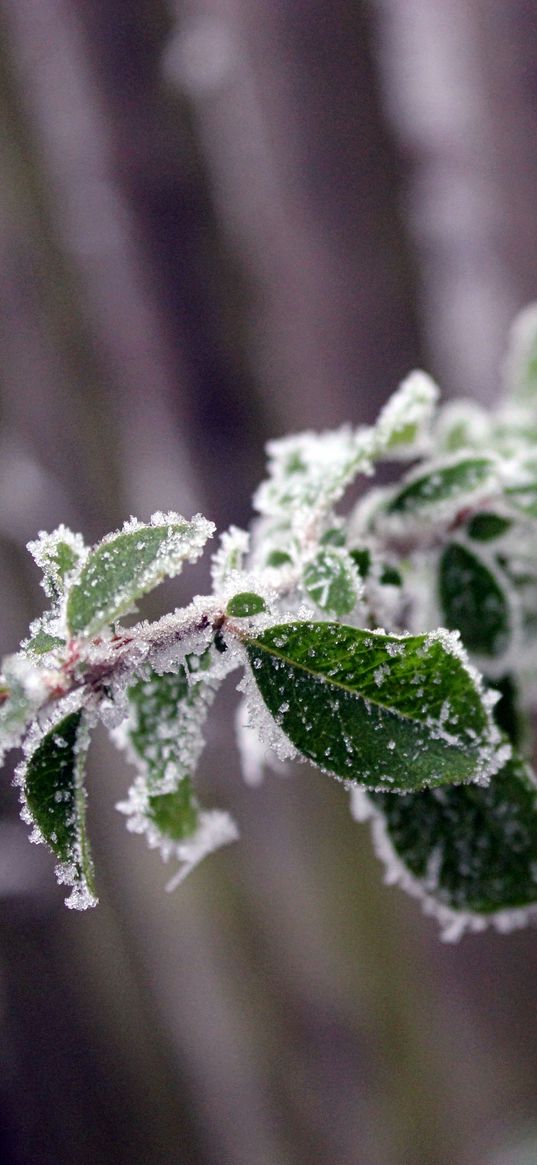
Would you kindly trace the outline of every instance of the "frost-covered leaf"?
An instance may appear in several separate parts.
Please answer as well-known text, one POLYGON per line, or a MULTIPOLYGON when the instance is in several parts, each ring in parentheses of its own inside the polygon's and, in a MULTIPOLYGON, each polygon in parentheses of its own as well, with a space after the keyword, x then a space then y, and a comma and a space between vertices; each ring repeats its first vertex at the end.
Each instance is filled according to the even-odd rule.
POLYGON ((322 546, 326 545, 342 547, 346 544, 346 533, 343 525, 338 526, 330 526, 321 536, 319 541, 322 546))
POLYGON ((521 405, 534 407, 537 400, 537 302, 526 307, 515 320, 512 326, 508 351, 505 366, 505 384, 508 394, 521 405))
POLYGON ((507 486, 505 490, 505 497, 508 504, 516 511, 520 514, 529 519, 537 519, 537 468, 533 466, 533 472, 529 473, 526 471, 520 474, 522 479, 519 483, 507 486))
POLYGON ((53 650, 61 649, 65 647, 65 640, 58 636, 52 635, 41 626, 24 644, 24 650, 37 656, 42 656, 53 650))
POLYGON ((352 611, 356 605, 362 590, 360 576, 352 557, 342 548, 335 546, 326 546, 319 549, 317 553, 306 565, 303 574, 303 584, 307 593, 318 608, 333 616, 339 617, 352 611))
POLYGON ((355 430, 347 425, 337 430, 321 433, 307 432, 270 442, 267 447, 269 458, 269 479, 262 483, 254 497, 254 507, 263 515, 276 517, 283 514, 288 514, 305 522, 327 511, 342 495, 346 487, 358 473, 370 473, 372 469, 373 442, 372 431, 366 428, 355 430))
POLYGON ((463 641, 468 650, 484 656, 492 657, 501 654, 507 647, 510 634, 510 616, 508 599, 499 579, 487 564, 460 544, 453 542, 446 546, 441 555, 439 565, 439 594, 445 625, 452 630, 459 630, 463 641))
POLYGON ((190 680, 184 666, 176 673, 166 673, 162 675, 152 672, 147 679, 141 679, 130 688, 128 694, 130 714, 125 730, 133 761, 143 772, 150 794, 160 794, 174 791, 183 778, 190 776, 196 765, 204 745, 203 730, 208 708, 214 697, 214 686, 203 678, 190 680))
POLYGON ((471 400, 461 399, 444 404, 439 412, 434 432, 434 443, 439 453, 457 453, 474 449, 488 449, 491 445, 492 418, 490 412, 471 400))
POLYGON ((250 617, 260 614, 266 610, 266 604, 261 595, 253 592, 240 592, 232 597, 228 602, 226 609, 227 615, 241 618, 250 617))
POLYGON ((42 586, 49 598, 56 600, 64 593, 65 585, 73 571, 83 559, 86 553, 86 549, 81 535, 73 532, 63 525, 61 525, 51 533, 41 531, 36 540, 28 543, 28 548, 36 563, 43 572, 42 586))
POLYGON ((36 838, 45 842, 59 860, 58 879, 73 888, 66 904, 79 910, 95 904, 93 869, 85 827, 85 791, 83 786, 84 766, 89 737, 83 713, 79 710, 68 714, 42 736, 17 771, 17 779, 22 786, 24 798, 24 818, 35 825, 36 838))
MULTIPOLYGON (((47 611, 31 623, 28 638, 20 645, 25 654, 33 658, 38 664, 50 651, 61 652, 66 646, 66 641, 64 635, 64 621, 58 604, 54 604, 52 610, 47 611)), ((49 661, 43 660, 44 665, 49 661)))
POLYGON ((447 504, 450 511, 453 503, 466 502, 477 493, 481 493, 486 489, 493 488, 495 484, 494 462, 487 456, 460 456, 455 460, 437 464, 424 472, 423 469, 414 472, 392 498, 387 507, 388 514, 425 518, 430 511, 436 517, 435 511, 442 510, 447 504))
POLYGON ((235 526, 232 526, 222 534, 219 547, 212 557, 211 572, 215 589, 219 589, 233 573, 242 571, 245 557, 249 549, 250 537, 247 531, 235 526))
POLYGON ((502 764, 504 756, 491 713, 491 701, 467 663, 456 638, 446 632, 404 637, 373 633, 338 624, 297 622, 279 625, 245 641, 255 682, 274 720, 301 753, 327 772, 370 787, 400 790, 486 778, 502 764))
POLYGON ((376 458, 387 456, 393 457, 415 455, 429 434, 429 430, 439 395, 439 389, 432 379, 424 372, 414 370, 402 383, 383 408, 374 427, 374 454, 376 458))
POLYGON ((67 603, 67 623, 71 633, 91 637, 131 609, 136 600, 153 588, 166 577, 173 577, 180 571, 185 561, 193 562, 198 558, 206 541, 213 533, 215 526, 198 514, 190 522, 173 513, 163 514, 159 513, 153 515, 149 526, 131 519, 120 533, 108 536, 89 554, 79 575, 69 591, 67 603))
POLYGON ((202 666, 192 670, 188 666, 175 673, 158 674, 154 671, 129 689, 129 719, 114 735, 115 742, 126 749, 127 755, 139 771, 126 801, 117 806, 128 818, 127 827, 133 832, 144 834, 150 847, 158 847, 164 859, 174 856, 181 862, 179 880, 208 853, 237 837, 236 827, 226 812, 201 808, 192 785, 192 778, 204 745, 203 729, 208 709, 214 698, 216 683, 202 666))
POLYGON ((374 427, 363 426, 355 429, 348 425, 323 433, 305 432, 270 442, 267 448, 269 456, 269 479, 262 483, 254 498, 254 504, 259 513, 268 516, 290 514, 296 526, 297 518, 304 524, 329 511, 358 473, 371 474, 375 460, 385 457, 404 457, 419 450, 428 431, 438 392, 433 381, 424 373, 414 372, 404 382, 388 402, 374 427))
POLYGON ((467 529, 468 534, 473 540, 483 542, 493 541, 503 536, 510 528, 512 523, 509 519, 495 513, 485 511, 475 515, 470 519, 467 529))
POLYGON ((526 762, 514 754, 485 788, 474 784, 430 790, 398 797, 377 793, 370 797, 376 812, 376 837, 380 855, 386 860, 388 879, 400 882, 409 892, 424 898, 430 911, 437 913, 445 928, 445 938, 456 938, 465 928, 480 929, 476 916, 493 921, 503 929, 524 923, 527 919, 524 909, 537 903, 537 786, 534 774, 526 762))
POLYGON ((148 817, 161 835, 174 841, 179 841, 191 836, 196 830, 199 819, 199 804, 195 795, 191 779, 186 775, 175 790, 167 793, 153 794, 148 795, 147 812, 148 817))

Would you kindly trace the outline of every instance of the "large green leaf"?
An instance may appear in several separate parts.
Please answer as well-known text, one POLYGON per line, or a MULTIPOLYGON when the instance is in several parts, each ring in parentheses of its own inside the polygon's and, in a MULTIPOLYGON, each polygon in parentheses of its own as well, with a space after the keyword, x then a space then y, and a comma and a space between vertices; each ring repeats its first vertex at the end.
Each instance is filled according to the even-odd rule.
MULTIPOLYGON (((371 800, 381 818, 380 850, 390 864, 389 850, 383 842, 388 841, 402 866, 394 875, 406 885, 404 870, 417 881, 406 888, 422 893, 442 908, 460 913, 460 925, 464 927, 464 911, 484 916, 537 904, 537 785, 532 769, 515 754, 485 788, 472 785, 429 790, 418 794, 396 796, 380 793, 371 795, 371 800)), ((457 916, 443 920, 452 923, 454 938, 457 930, 457 916)))
POLYGON ((27 813, 41 837, 60 861, 60 880, 74 887, 67 905, 82 908, 95 904, 93 870, 85 828, 85 791, 83 787, 83 772, 87 742, 87 735, 81 710, 68 714, 44 735, 19 772, 22 778, 27 813))
POLYGON ((473 673, 469 669, 449 634, 397 637, 332 623, 294 623, 277 626, 245 641, 256 684, 272 716, 298 750, 324 770, 372 788, 403 790, 477 779, 497 770, 502 759, 497 754, 499 737, 487 702, 473 673))
POLYGON ((439 595, 445 623, 448 628, 460 631, 463 642, 468 650, 484 656, 493 657, 502 653, 507 647, 510 630, 510 618, 508 598, 499 580, 487 565, 465 547, 454 542, 443 549, 439 564, 439 595))
POLYGON ((154 515, 151 526, 129 522, 122 532, 106 539, 89 554, 76 581, 70 589, 67 604, 67 623, 71 634, 92 636, 132 608, 135 601, 154 587, 166 577, 172 577, 180 571, 184 561, 194 561, 199 555, 207 538, 211 536, 214 527, 198 514, 189 522, 174 514, 166 515, 154 515))

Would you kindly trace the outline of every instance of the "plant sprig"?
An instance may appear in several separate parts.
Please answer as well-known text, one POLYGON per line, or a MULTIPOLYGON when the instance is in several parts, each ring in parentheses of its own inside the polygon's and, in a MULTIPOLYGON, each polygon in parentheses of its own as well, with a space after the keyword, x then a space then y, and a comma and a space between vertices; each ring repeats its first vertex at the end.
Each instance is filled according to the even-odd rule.
POLYGON ((506 365, 504 395, 490 412, 468 401, 438 405, 439 390, 425 373, 413 372, 386 405, 375 425, 291 436, 269 443, 268 475, 253 498, 256 515, 249 532, 231 526, 212 555, 212 592, 154 622, 123 623, 146 593, 199 557, 215 530, 206 518, 156 513, 147 524, 133 519, 91 549, 63 525, 28 545, 41 571, 49 607, 33 624, 18 653, 5 658, 0 686, 0 753, 22 746, 23 758, 16 771, 25 819, 56 856, 58 879, 70 888, 67 905, 82 909, 97 902, 93 867, 85 825, 85 761, 93 728, 100 719, 136 770, 133 786, 117 807, 127 816, 127 826, 176 864, 175 885, 208 853, 238 836, 228 811, 203 808, 194 787, 207 718, 219 686, 233 669, 242 671, 238 739, 247 780, 259 780, 263 766, 296 757, 339 779, 351 791, 353 813, 370 819, 388 874, 435 912, 448 938, 491 922, 503 929, 524 923, 537 911, 537 783, 531 767, 531 715, 537 700, 537 307, 530 307, 515 323, 506 365), (339 507, 346 489, 358 476, 370 478, 382 459, 407 464, 396 485, 369 488, 349 511, 339 507))

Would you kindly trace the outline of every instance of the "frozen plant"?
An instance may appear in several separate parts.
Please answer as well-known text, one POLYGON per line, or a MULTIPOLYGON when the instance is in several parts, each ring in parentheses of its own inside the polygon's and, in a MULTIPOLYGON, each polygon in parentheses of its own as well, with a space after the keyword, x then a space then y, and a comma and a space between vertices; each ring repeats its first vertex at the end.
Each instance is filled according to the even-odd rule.
POLYGON ((22 746, 24 757, 16 771, 25 819, 56 856, 59 880, 71 888, 67 905, 81 909, 96 903, 93 869, 85 825, 85 759, 93 727, 100 718, 136 770, 133 786, 118 807, 127 817, 127 827, 176 863, 173 886, 205 855, 238 835, 228 812, 202 808, 195 793, 195 771, 204 744, 204 727, 218 688, 230 672, 239 670, 242 699, 237 716, 238 744, 246 780, 256 785, 266 764, 301 758, 344 783, 355 817, 369 818, 388 880, 398 882, 438 917, 446 938, 493 923, 504 930, 537 916, 537 783, 531 767, 531 719, 537 703, 537 307, 528 308, 515 324, 505 367, 503 398, 491 412, 465 400, 438 407, 438 388, 424 372, 412 372, 387 404, 375 425, 291 436, 269 443, 268 475, 253 499, 257 514, 249 532, 233 527, 222 535, 212 560, 213 592, 153 622, 121 623, 141 596, 200 556, 215 527, 204 518, 157 512, 147 524, 132 519, 92 549, 64 526, 30 544, 50 604, 16 654, 5 659, 0 689, 0 751, 22 746), (365 490, 350 513, 339 507, 347 486, 358 477, 370 477, 381 460, 404 464, 398 484, 365 490))

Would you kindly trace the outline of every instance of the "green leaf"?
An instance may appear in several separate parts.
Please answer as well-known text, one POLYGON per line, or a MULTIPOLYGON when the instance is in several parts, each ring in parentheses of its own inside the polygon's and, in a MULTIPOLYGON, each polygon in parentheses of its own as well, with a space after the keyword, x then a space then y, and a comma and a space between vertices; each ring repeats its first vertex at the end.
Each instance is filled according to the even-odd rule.
MULTIPOLYGON (((431 790, 399 797, 381 793, 372 795, 371 800, 382 816, 384 827, 382 832, 397 856, 416 883, 406 888, 422 894, 442 908, 460 913, 461 930, 464 926, 464 912, 486 915, 527 906, 537 902, 537 787, 534 775, 527 763, 515 754, 485 787, 468 785, 431 790)), ((453 924, 452 938, 456 936, 457 919, 445 915, 444 920, 453 924)), ((391 865, 382 836, 379 847, 391 865)))
POLYGON ((130 716, 125 726, 114 737, 116 743, 127 747, 127 754, 138 770, 138 775, 129 792, 128 799, 116 807, 128 817, 127 827, 133 832, 144 834, 150 847, 158 847, 164 859, 174 856, 182 863, 172 885, 177 884, 204 856, 237 837, 237 829, 225 811, 202 809, 194 792, 191 780, 204 745, 203 730, 208 708, 214 698, 216 682, 204 669, 203 655, 198 669, 193 668, 193 658, 188 659, 189 680, 184 667, 176 674, 160 675, 154 672, 131 687, 129 691, 130 716))
POLYGON ((471 399, 461 399, 449 402, 442 406, 435 429, 434 439, 437 450, 449 453, 461 453, 479 449, 486 452, 491 447, 493 417, 490 412, 471 399))
POLYGON ((303 575, 303 584, 308 595, 320 609, 334 616, 341 616, 353 610, 358 600, 361 590, 360 578, 353 559, 340 547, 327 547, 319 550, 314 558, 306 565, 303 575))
POLYGON ((268 555, 266 561, 266 566, 276 568, 283 566, 286 566, 292 563, 291 555, 286 551, 278 549, 272 549, 268 555))
POLYGON ((121 533, 109 536, 89 554, 76 581, 70 589, 67 604, 67 623, 71 633, 91 637, 132 608, 135 600, 152 589, 166 577, 172 577, 180 571, 184 561, 195 561, 214 527, 198 514, 189 522, 174 514, 154 514, 150 525, 133 522, 127 523, 121 533))
POLYGON ((161 675, 154 672, 131 687, 128 694, 130 714, 126 727, 128 754, 139 770, 140 775, 130 792, 128 801, 118 807, 131 818, 130 828, 154 836, 156 830, 164 838, 177 840, 195 833, 199 819, 199 805, 193 793, 191 779, 204 746, 203 729, 209 706, 214 696, 214 684, 207 678, 203 666, 197 670, 190 669, 192 677, 189 681, 184 666, 178 672, 161 675))
POLYGON ((482 561, 460 544, 453 542, 444 549, 439 562, 439 594, 445 622, 449 629, 460 631, 463 642, 468 650, 484 656, 493 657, 502 653, 508 645, 510 628, 509 604, 505 593, 496 577, 482 561))
POLYGON ((319 541, 321 545, 332 545, 341 547, 345 545, 346 537, 344 529, 339 526, 332 526, 323 533, 319 541))
POLYGON ((439 464, 433 469, 415 476, 404 485, 391 500, 386 511, 390 514, 404 514, 419 515, 444 503, 463 498, 493 481, 493 461, 485 456, 466 456, 448 464, 439 464))
POLYGON ((45 734, 18 773, 22 779, 27 813, 43 839, 61 863, 59 873, 60 879, 73 887, 67 905, 81 909, 95 904, 93 867, 85 830, 85 792, 83 786, 83 771, 88 739, 82 711, 76 711, 67 715, 45 734))
POLYGON ((510 520, 498 514, 486 512, 482 512, 475 515, 469 522, 467 527, 469 536, 474 540, 484 542, 493 541, 500 537, 509 530, 512 524, 510 520))
POLYGON ((193 790, 192 782, 189 777, 184 777, 176 790, 168 793, 150 795, 148 799, 147 814, 156 827, 159 833, 175 841, 182 840, 193 835, 198 825, 199 813, 199 804, 193 790))
POLYGON ((356 547, 348 551, 358 570, 361 577, 365 579, 368 575, 371 567, 371 551, 366 547, 356 547))
POLYGON ((354 430, 346 425, 337 430, 322 433, 304 432, 270 442, 267 447, 269 458, 269 478, 261 484, 254 497, 254 506, 260 514, 276 517, 300 517, 307 521, 327 513, 357 474, 371 472, 374 443, 373 430, 365 428, 354 430))
POLYGON ((201 723, 206 719, 207 705, 212 695, 212 689, 206 685, 203 679, 190 682, 183 667, 176 673, 166 673, 162 675, 152 672, 147 679, 141 679, 129 689, 129 702, 131 714, 128 726, 128 735, 132 747, 144 766, 150 791, 162 791, 167 782, 171 788, 188 773, 202 746, 201 723))
POLYGON ((449 633, 402 637, 373 633, 343 625, 322 623, 286 623, 244 640, 256 684, 273 718, 299 751, 325 771, 370 787, 401 790, 483 778, 497 769, 504 756, 498 755, 499 733, 493 721, 488 700, 449 633))
POLYGON ((373 429, 374 441, 374 455, 378 458, 386 456, 390 457, 415 455, 415 447, 421 443, 428 432, 439 395, 438 387, 426 373, 414 370, 402 383, 383 408, 373 429))
POLYGON ((379 581, 381 585, 400 586, 402 585, 402 577, 398 569, 390 565, 387 564, 382 566, 379 581))
POLYGON ((51 650, 65 648, 65 640, 57 636, 51 634, 41 627, 31 638, 26 641, 23 646, 25 651, 40 656, 46 654, 51 650))
POLYGON ((229 601, 226 608, 226 613, 230 616, 238 617, 242 618, 254 616, 263 612, 266 610, 266 604, 264 600, 260 595, 253 592, 242 592, 233 596, 229 601))

